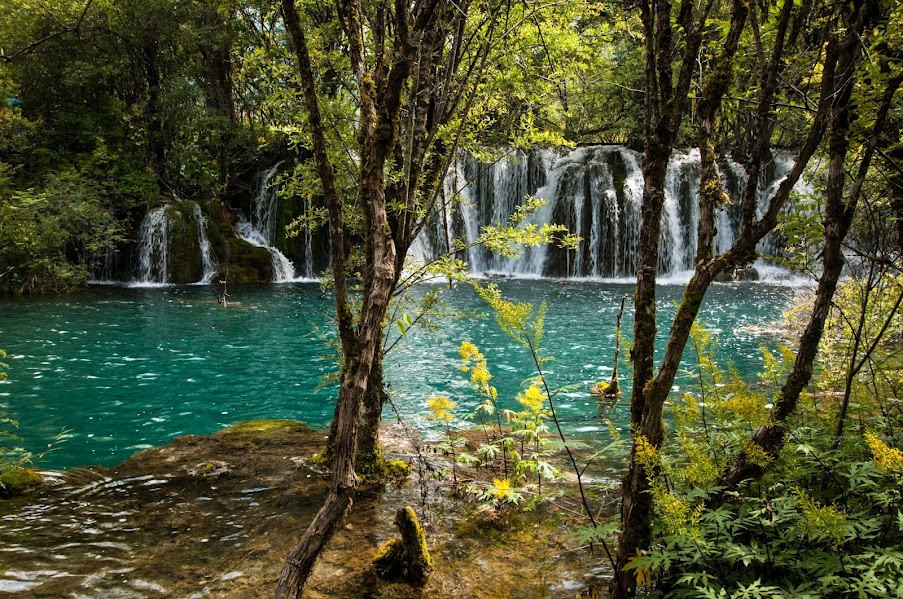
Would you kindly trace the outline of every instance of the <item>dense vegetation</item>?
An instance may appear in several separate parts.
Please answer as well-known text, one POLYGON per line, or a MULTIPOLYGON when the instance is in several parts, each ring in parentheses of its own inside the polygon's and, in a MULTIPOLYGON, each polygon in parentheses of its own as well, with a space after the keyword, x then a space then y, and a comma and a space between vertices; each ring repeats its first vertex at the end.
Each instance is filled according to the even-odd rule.
MULTIPOLYGON (((569 441, 557 426, 553 391, 543 372, 543 307, 507 302, 497 287, 477 288, 505 332, 531 352, 537 372, 517 400, 523 410, 501 414, 489 372, 492 358, 468 341, 461 346, 462 366, 483 402, 475 415, 486 440, 472 453, 452 430, 456 401, 445 396, 430 398, 431 419, 447 428, 441 449, 451 454, 452 489, 496 509, 537 508, 544 480, 561 476, 550 456, 562 450, 577 480, 586 522, 580 538, 601 546, 614 575, 606 592, 614 596, 893 596, 903 593, 898 574, 903 564, 903 435, 900 259, 903 248, 903 110, 898 91, 903 79, 903 9, 898 2, 686 1, 507 3, 488 0, 395 2, 211 2, 72 0, 7 0, 0 46, 0 292, 22 294, 73 289, 104 271, 127 271, 140 222, 152 208, 196 201, 209 223, 220 276, 238 282, 269 280, 258 251, 235 235, 236 213, 256 185, 255 173, 279 160, 289 161, 277 184, 288 212, 280 216, 279 235, 287 240, 305 230, 329 234, 330 265, 323 277, 334 296, 340 390, 325 460, 332 465, 330 494, 283 569, 277 596, 298 597, 318 555, 351 504, 358 478, 387 476, 377 434, 387 397, 382 378, 382 357, 412 327, 432 321, 438 291, 413 304, 404 292, 429 276, 467 283, 460 244, 434 263, 412 268, 407 254, 424 225, 441 210, 441 181, 455 155, 466 150, 488 161, 516 148, 614 142, 644 150, 644 184, 632 337, 629 343, 631 439, 599 441, 613 459, 628 461, 618 503, 620 521, 602 522, 569 441), (751 264, 764 237, 777 231, 784 242, 783 265, 812 276, 818 283, 785 317, 792 337, 778 354, 763 350, 766 369, 755 382, 717 366, 717 341, 696 318, 710 284, 751 264), (656 360, 656 290, 666 169, 673 150, 696 147, 700 154, 699 229, 695 268, 670 328, 663 358, 656 360), (744 165, 752 182, 764 177, 776 151, 791 152, 797 163, 762 207, 751 184, 740 202, 741 231, 727 251, 715 251, 716 214, 729 200, 717 168, 728 156, 744 165), (697 389, 675 398, 671 388, 684 353, 696 355, 697 389), (493 483, 458 486, 458 464, 493 469, 493 483), (813 197, 797 197, 793 185, 806 177, 817 190, 813 197)), ((555 223, 528 223, 543 201, 528 198, 510 221, 483 230, 478 242, 502 254, 545 243, 571 249, 578 240, 555 223)))

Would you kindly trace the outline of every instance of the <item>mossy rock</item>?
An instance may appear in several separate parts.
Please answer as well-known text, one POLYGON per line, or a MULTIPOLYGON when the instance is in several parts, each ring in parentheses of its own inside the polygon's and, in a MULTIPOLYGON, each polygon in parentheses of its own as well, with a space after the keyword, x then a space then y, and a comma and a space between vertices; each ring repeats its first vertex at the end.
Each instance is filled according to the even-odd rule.
POLYGON ((196 465, 188 470, 188 471, 191 476, 202 477, 218 477, 232 471, 228 463, 218 460, 209 460, 196 465))
POLYGON ((330 460, 328 456, 326 450, 321 452, 317 453, 307 459, 306 463, 312 466, 317 467, 328 467, 330 460))
POLYGON ((386 476, 394 480, 403 480, 408 478, 411 474, 411 468, 409 464, 402 460, 390 459, 385 461, 385 470, 386 476))
POLYGON ((219 280, 226 280, 231 284, 266 283, 271 282, 273 274, 272 256, 266 248, 257 247, 242 239, 232 237, 227 240, 228 256, 226 265, 219 274, 219 280))
POLYGON ((41 477, 36 471, 26 468, 13 468, 0 473, 0 497, 10 497, 23 494, 41 485, 42 481, 41 477))
POLYGON ((170 281, 177 284, 185 284, 197 282, 203 277, 203 267, 199 242, 198 224, 194 210, 194 202, 182 200, 171 204, 166 212, 169 218, 169 251, 168 264, 170 281))
POLYGON ((240 421, 228 428, 222 430, 217 434, 252 434, 279 431, 277 432, 307 431, 311 429, 302 422, 296 420, 282 419, 263 419, 259 420, 240 421))
POLYGON ((379 578, 389 581, 402 581, 417 587, 421 587, 425 585, 433 568, 432 560, 426 544, 425 534, 412 507, 403 507, 396 512, 395 522, 399 529, 401 537, 390 540, 379 549, 372 563, 373 570, 379 578))

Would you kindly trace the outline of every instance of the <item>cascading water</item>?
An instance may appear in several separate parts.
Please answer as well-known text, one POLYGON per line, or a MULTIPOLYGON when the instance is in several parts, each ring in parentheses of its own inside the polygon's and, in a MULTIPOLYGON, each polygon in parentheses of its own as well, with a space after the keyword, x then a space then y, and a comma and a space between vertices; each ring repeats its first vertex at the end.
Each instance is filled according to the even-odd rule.
POLYGON ((198 244, 200 251, 203 270, 203 274, 199 284, 208 284, 212 281, 217 269, 211 253, 211 249, 207 233, 207 221, 202 212, 200 206, 196 202, 192 202, 192 210, 196 223, 198 235, 198 244))
POLYGON ((164 206, 149 211, 145 216, 140 227, 137 243, 139 256, 136 283, 141 284, 166 284, 169 280, 168 260, 169 238, 169 219, 167 213, 168 206, 164 206))
POLYGON ((137 275, 134 282, 137 286, 150 285, 165 285, 171 282, 171 266, 173 228, 171 211, 176 210, 185 214, 185 207, 190 207, 190 223, 195 228, 197 236, 197 250, 200 255, 201 274, 196 284, 209 284, 217 271, 216 263, 213 257, 207 231, 207 222, 197 202, 177 200, 176 204, 171 204, 153 209, 146 214, 139 229, 137 244, 138 256, 137 275))
POLYGON ((271 189, 271 182, 276 175, 281 162, 271 168, 262 175, 257 194, 252 198, 251 221, 240 215, 236 227, 236 231, 241 238, 255 246, 267 249, 271 256, 273 268, 273 282, 285 282, 295 280, 296 276, 295 268, 291 261, 275 246, 278 199, 275 189, 271 189))
MULTIPOLYGON (((632 278, 635 274, 641 217, 643 178, 640 154, 621 146, 588 146, 564 153, 546 149, 514 153, 492 164, 481 164, 464 154, 455 161, 443 185, 444 206, 455 205, 460 209, 433 215, 411 252, 426 261, 447 252, 457 239, 469 248, 457 256, 467 261, 470 272, 476 274, 569 277, 608 279, 632 278), (552 246, 528 247, 519 258, 498 257, 479 247, 471 247, 483 226, 505 223, 528 195, 548 200, 527 222, 561 224, 582 239, 573 252, 552 246)), ((697 244, 700 161, 698 149, 672 155, 667 168, 659 270, 661 275, 675 275, 693 269, 697 244)), ((749 178, 741 166, 727 157, 719 166, 719 175, 732 201, 716 212, 716 250, 725 251, 733 243, 740 225, 740 204, 749 178)), ((760 213, 792 166, 792 158, 776 152, 770 174, 757 183, 757 197, 760 213)), ((759 247, 763 253, 780 254, 780 240, 772 234, 759 247)))

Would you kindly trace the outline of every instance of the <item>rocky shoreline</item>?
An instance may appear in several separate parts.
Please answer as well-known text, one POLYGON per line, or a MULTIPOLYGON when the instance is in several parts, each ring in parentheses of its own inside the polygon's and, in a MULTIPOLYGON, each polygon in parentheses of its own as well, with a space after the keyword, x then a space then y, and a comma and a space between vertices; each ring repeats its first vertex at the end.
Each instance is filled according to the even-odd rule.
MULTIPOLYGON (((29 494, 0 502, 0 597, 188 597, 244 598, 271 597, 283 559, 319 506, 327 487, 323 473, 307 461, 323 449, 326 434, 294 421, 251 421, 208 436, 183 436, 162 447, 142 451, 115 468, 81 468, 58 473, 42 472, 46 484, 29 494)), ((478 598, 575 597, 606 574, 601 556, 576 547, 569 521, 553 508, 498 518, 463 500, 454 500, 434 477, 414 475, 411 480, 359 493, 351 513, 317 564, 304 597, 471 597, 478 598), (423 524, 435 568, 424 589, 377 580, 370 565, 380 546, 398 533, 394 520, 398 508, 412 505, 423 524)), ((399 432, 386 431, 386 457, 413 462, 417 455, 399 432)))

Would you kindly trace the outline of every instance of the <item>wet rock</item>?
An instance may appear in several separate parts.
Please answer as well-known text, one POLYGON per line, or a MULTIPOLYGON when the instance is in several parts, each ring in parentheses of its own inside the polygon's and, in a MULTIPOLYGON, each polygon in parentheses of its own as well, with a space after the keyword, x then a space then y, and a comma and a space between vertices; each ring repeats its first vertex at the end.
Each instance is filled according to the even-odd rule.
POLYGON ((231 471, 230 466, 225 462, 218 460, 209 460, 196 465, 188 470, 190 476, 218 477, 231 471))
POLYGON ((195 218, 193 202, 183 200, 172 203, 168 210, 170 238, 169 243, 169 281, 178 284, 189 284, 200 280, 204 274, 198 237, 198 223, 195 218))
POLYGON ((227 256, 227 261, 219 275, 219 280, 226 280, 230 283, 238 284, 253 283, 269 283, 273 277, 273 269, 271 253, 265 248, 257 247, 242 239, 232 237, 228 239, 226 244, 227 256))
POLYGON ((41 485, 42 481, 41 477, 36 471, 26 468, 13 468, 0 473, 0 498, 12 497, 23 494, 41 485))

